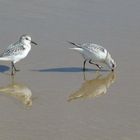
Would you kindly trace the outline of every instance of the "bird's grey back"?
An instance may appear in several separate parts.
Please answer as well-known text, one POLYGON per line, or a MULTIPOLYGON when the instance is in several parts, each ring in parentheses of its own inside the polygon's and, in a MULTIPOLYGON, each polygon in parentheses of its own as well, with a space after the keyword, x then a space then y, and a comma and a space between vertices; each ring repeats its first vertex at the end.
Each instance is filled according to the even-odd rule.
POLYGON ((0 57, 5 57, 13 55, 18 55, 25 49, 23 45, 23 44, 18 41, 19 42, 17 42, 14 44, 9 45, 3 52, 3 53, 0 54, 0 57))
POLYGON ((85 49, 91 51, 89 52, 98 51, 96 52, 100 51, 104 53, 106 50, 105 48, 99 45, 91 43, 83 43, 85 44, 81 44, 81 48, 85 49))

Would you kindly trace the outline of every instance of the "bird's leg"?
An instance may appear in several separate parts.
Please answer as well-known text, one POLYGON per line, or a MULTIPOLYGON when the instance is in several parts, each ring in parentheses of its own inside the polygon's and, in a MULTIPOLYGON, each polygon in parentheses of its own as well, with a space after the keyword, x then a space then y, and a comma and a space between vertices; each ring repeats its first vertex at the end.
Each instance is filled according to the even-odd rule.
POLYGON ((11 75, 14 75, 14 66, 12 61, 11 64, 11 75))
POLYGON ((85 71, 85 65, 87 60, 85 58, 83 65, 83 71, 85 71))
POLYGON ((93 62, 91 61, 93 60, 89 60, 89 63, 92 64, 96 65, 99 69, 103 69, 101 68, 103 67, 93 62))
POLYGON ((21 70, 16 69, 16 68, 13 62, 12 61, 12 66, 16 72, 19 71, 21 70))
POLYGON ((85 81, 86 80, 85 71, 83 71, 83 80, 85 81))

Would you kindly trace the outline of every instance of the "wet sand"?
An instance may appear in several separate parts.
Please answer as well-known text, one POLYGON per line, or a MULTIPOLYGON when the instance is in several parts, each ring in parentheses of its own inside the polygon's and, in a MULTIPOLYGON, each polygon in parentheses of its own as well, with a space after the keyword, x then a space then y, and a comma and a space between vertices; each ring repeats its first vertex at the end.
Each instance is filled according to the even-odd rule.
POLYGON ((33 40, 39 44, 39 47, 32 47, 32 50, 26 59, 16 64, 17 68, 22 69, 12 79, 9 73, 9 68, 10 64, 7 62, 0 62, 0 140, 60 140, 139 140, 140 136, 140 88, 139 84, 140 78, 139 54, 140 50, 140 20, 139 16, 140 10, 140 2, 136 0, 113 1, 105 0, 46 0, 33 0, 24 1, 12 0, 10 1, 0 0, 0 43, 1 49, 16 41, 21 34, 27 33, 31 35, 33 40), (117 63, 117 68, 115 72, 103 71, 97 72, 96 67, 87 64, 88 69, 84 74, 81 68, 83 60, 79 54, 68 49, 71 46, 65 41, 73 41, 78 43, 91 42, 99 44, 107 48, 110 52, 117 63))

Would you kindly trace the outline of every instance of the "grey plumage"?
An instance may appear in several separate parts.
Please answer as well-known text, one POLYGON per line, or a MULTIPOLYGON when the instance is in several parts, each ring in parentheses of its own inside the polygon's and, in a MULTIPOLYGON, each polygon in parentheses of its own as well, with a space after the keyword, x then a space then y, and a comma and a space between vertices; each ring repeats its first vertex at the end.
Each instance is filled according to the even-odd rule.
POLYGON ((9 46, 8 47, 8 48, 3 51, 4 52, 0 54, 0 57, 8 57, 14 55, 15 56, 21 54, 24 49, 25 51, 24 45, 22 43, 18 42, 14 44, 12 44, 9 46))

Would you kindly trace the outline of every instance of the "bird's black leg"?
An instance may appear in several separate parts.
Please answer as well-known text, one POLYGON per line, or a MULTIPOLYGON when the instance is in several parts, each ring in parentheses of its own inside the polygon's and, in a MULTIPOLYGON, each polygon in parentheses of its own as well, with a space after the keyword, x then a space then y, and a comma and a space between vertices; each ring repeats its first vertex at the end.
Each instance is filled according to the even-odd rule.
POLYGON ((21 71, 17 69, 16 68, 13 62, 11 62, 12 64, 12 76, 13 74, 13 70, 16 72, 21 71))
POLYGON ((16 68, 13 62, 12 61, 12 65, 14 69, 16 72, 19 71, 21 70, 16 69, 16 68))
POLYGON ((85 71, 85 65, 87 60, 85 58, 83 65, 83 71, 85 71))
POLYGON ((101 68, 103 67, 93 62, 91 61, 93 60, 89 60, 89 63, 92 64, 96 65, 99 69, 103 69, 101 68))
POLYGON ((11 75, 14 75, 14 65, 12 61, 11 64, 11 75))

